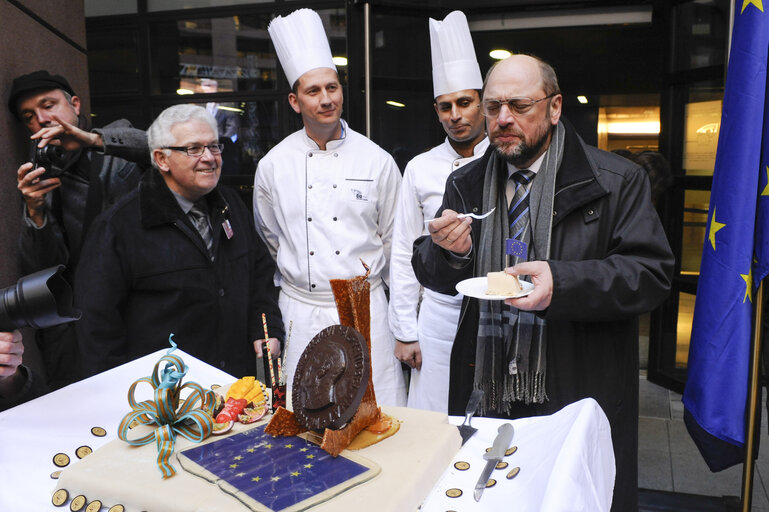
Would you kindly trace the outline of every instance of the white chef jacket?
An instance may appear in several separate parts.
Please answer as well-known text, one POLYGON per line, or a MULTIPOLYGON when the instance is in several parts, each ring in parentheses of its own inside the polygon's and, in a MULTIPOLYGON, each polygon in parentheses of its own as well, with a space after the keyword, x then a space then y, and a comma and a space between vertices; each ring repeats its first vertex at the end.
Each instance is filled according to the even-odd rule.
POLYGON ((425 220, 432 219, 441 205, 447 178, 452 171, 484 155, 489 143, 486 137, 475 146, 472 157, 461 157, 452 147, 447 138, 442 144, 413 158, 407 165, 401 186, 396 213, 390 270, 391 274, 390 281, 391 289, 389 311, 390 327, 396 339, 404 341, 419 341, 423 360, 421 371, 412 370, 408 401, 410 407, 447 412, 450 353, 456 330, 462 298, 461 294, 452 297, 425 289, 420 305, 420 286, 414 274, 411 263, 413 241, 420 236, 429 234, 425 220), (420 312, 417 320, 417 308, 420 312))
MULTIPOLYGON (((365 273, 361 260, 371 267, 370 280, 373 297, 384 294, 380 284, 389 277, 389 259, 396 201, 401 178, 399 170, 391 156, 367 138, 351 129, 343 122, 343 138, 328 142, 324 151, 302 129, 288 136, 261 159, 256 170, 253 197, 256 228, 277 263, 276 282, 281 288, 281 310, 288 334, 291 326, 291 334, 285 354, 288 383, 292 384, 294 364, 318 329, 339 321, 329 279, 348 279, 365 273), (330 307, 333 311, 320 314, 318 310, 330 307)), ((371 299, 372 362, 375 391, 379 402, 386 405, 405 405, 405 386, 399 361, 394 357, 394 339, 387 324, 387 302, 371 299)))

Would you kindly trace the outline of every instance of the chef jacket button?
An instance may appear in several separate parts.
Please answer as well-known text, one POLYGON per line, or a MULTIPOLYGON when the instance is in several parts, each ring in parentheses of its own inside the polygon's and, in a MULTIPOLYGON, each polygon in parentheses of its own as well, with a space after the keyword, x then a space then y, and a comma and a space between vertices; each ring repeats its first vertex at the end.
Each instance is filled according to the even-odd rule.
POLYGON ((308 185, 308 189, 312 189, 312 185, 310 185, 312 184, 308 185))
POLYGON ((455 161, 454 164, 454 166, 458 166, 460 165, 459 161, 455 161))
POLYGON ((333 220, 336 221, 338 220, 337 217, 333 217, 333 220))
POLYGON ((225 361, 220 361, 219 366, 220 364, 220 368, 224 369, 226 366, 226 365, 225 361))
POLYGON ((315 288, 317 286, 315 284, 311 284, 311 288, 315 288))
POLYGON ((557 213, 554 209, 552 216, 553 214, 553 217, 557 216, 557 213))
POLYGON ((335 157, 338 157, 338 153, 333 153, 334 158, 335 157))
POLYGON ((309 253, 311 256, 314 255, 314 251, 310 251, 309 253))
POLYGON ((223 289, 219 289, 219 294, 222 298, 225 294, 225 290, 222 288, 223 289))
POLYGON ((337 249, 335 252, 336 255, 339 255, 340 253, 339 249, 338 251, 337 249))
POLYGON ((308 222, 311 222, 312 220, 312 219, 310 216, 308 219, 308 222))
POLYGON ((313 156, 313 153, 309 153, 308 156, 311 157, 313 156))
POLYGON ((336 187, 336 183, 335 182, 333 186, 334 186, 335 189, 336 187))

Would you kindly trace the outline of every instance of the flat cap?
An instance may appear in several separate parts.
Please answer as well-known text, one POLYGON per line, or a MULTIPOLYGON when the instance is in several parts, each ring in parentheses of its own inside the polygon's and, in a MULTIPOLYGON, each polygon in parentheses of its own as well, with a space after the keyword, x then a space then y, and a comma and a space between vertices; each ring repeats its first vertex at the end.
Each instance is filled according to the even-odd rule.
POLYGON ((16 104, 21 96, 32 91, 41 90, 61 89, 74 96, 75 94, 67 80, 63 77, 59 75, 51 75, 47 70, 40 70, 17 77, 13 81, 10 94, 8 101, 8 108, 14 115, 18 117, 17 108, 16 104))

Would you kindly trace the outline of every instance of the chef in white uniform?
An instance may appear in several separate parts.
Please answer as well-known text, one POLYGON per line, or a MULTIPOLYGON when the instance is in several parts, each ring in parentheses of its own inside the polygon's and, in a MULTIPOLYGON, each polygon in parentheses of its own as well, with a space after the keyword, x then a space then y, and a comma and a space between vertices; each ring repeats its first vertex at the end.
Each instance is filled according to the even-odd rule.
POLYGON ((389 312, 390 326, 396 338, 395 357, 412 367, 407 406, 447 413, 450 356, 463 295, 449 296, 421 288, 411 267, 412 243, 419 236, 428 234, 426 220, 432 219, 441 204, 448 175, 463 165, 482 156, 489 145, 485 132, 485 119, 480 108, 481 76, 465 14, 455 10, 441 22, 429 18, 435 105, 437 116, 448 136, 442 144, 412 159, 406 167, 397 204, 391 263, 391 288, 389 312))
POLYGON ((292 90, 288 97, 290 105, 302 117, 304 128, 288 136, 259 161, 255 176, 253 203, 257 231, 266 243, 277 263, 276 283, 281 289, 279 303, 289 337, 286 342, 284 364, 290 397, 296 363, 309 342, 322 329, 340 322, 329 280, 351 278, 365 273, 361 260, 370 266, 372 370, 377 403, 398 406, 406 405, 405 381, 400 362, 394 356, 394 338, 388 325, 388 305, 383 281, 388 278, 395 207, 401 176, 398 168, 391 156, 367 138, 351 129, 341 117, 343 103, 342 90, 320 17, 311 9, 300 9, 287 16, 274 19, 267 28, 292 90))

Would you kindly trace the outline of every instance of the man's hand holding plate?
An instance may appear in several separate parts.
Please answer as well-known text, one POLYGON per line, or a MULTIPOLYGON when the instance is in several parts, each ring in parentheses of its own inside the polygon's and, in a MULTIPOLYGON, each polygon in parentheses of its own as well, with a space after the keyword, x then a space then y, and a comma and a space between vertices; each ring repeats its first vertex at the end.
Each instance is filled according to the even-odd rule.
POLYGON ((533 261, 529 262, 524 262, 514 266, 506 268, 505 272, 516 276, 529 275, 534 288, 531 293, 523 297, 506 299, 505 303, 520 310, 529 311, 539 311, 548 308, 551 302, 553 291, 553 280, 551 271, 548 263, 544 261, 533 261))

